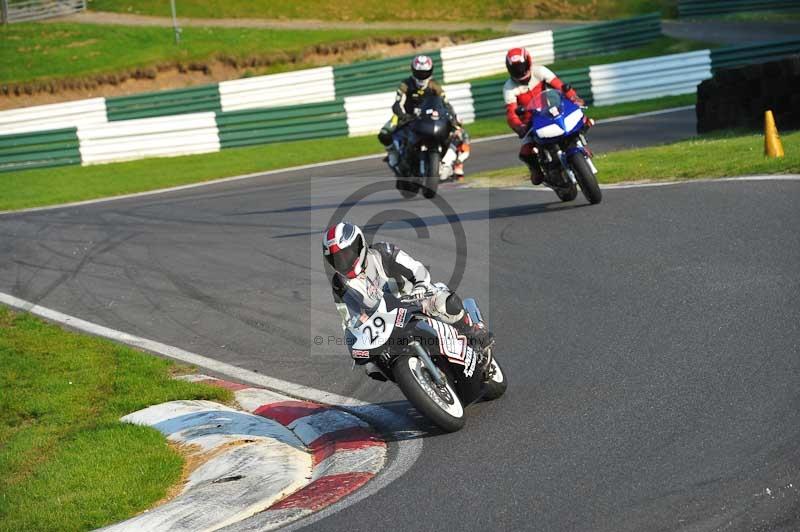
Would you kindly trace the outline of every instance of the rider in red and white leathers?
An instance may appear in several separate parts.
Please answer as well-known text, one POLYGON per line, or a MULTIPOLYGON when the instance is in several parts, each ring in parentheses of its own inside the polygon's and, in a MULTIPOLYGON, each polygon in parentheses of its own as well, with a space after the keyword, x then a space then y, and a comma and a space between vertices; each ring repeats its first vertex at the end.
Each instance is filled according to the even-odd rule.
POLYGON ((513 48, 506 54, 506 67, 510 76, 503 88, 503 95, 506 108, 506 116, 509 126, 524 140, 519 153, 519 158, 530 168, 530 177, 532 184, 537 185, 541 184, 544 177, 534 154, 534 142, 526 136, 531 118, 531 112, 526 110, 520 117, 517 113, 518 107, 526 108, 533 99, 549 87, 563 92, 566 97, 581 105, 583 101, 578 97, 576 91, 562 81, 549 69, 542 65, 534 65, 532 57, 524 48, 513 48))
POLYGON ((394 245, 387 243, 377 243, 369 247, 360 228, 352 223, 344 222, 329 227, 323 236, 322 250, 324 259, 334 271, 331 281, 334 299, 345 324, 349 321, 354 308, 373 309, 379 304, 385 291, 390 290, 388 279, 394 279, 400 294, 427 294, 423 301, 423 312, 440 321, 450 324, 468 339, 471 345, 482 350, 492 345, 493 335, 481 324, 473 324, 458 295, 441 283, 432 284, 430 274, 425 266, 394 245))

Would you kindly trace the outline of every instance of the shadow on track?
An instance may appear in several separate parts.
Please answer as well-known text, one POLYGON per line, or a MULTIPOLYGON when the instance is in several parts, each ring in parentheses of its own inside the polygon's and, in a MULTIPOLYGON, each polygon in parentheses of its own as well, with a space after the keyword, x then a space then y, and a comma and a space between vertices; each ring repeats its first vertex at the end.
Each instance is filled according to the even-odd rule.
POLYGON ((268 214, 280 214, 304 212, 327 209, 336 209, 342 207, 352 207, 358 205, 369 205, 392 204, 398 203, 398 199, 389 199, 336 203, 314 205, 291 207, 280 209, 264 210, 232 213, 224 214, 227 216, 242 216, 268 214))
MULTIPOLYGON (((533 204, 513 206, 491 209, 479 210, 458 214, 458 221, 462 222, 498 219, 545 214, 591 206, 587 203, 578 203, 568 204, 559 201, 540 204, 533 204)), ((369 225, 361 227, 366 231, 376 231, 380 229, 386 230, 396 228, 401 228, 401 226, 393 227, 393 224, 402 224, 402 229, 410 226, 414 228, 442 225, 450 225, 454 220, 444 214, 427 217, 399 218, 377 227, 369 225)), ((324 229, 279 235, 272 237, 277 239, 303 237, 320 233, 324 229)))

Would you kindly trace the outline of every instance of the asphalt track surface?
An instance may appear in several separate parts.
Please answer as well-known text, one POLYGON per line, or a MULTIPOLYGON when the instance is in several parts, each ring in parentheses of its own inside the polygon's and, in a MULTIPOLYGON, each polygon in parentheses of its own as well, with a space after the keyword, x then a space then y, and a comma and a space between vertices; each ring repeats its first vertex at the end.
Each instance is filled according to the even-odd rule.
MULTIPOLYGON (((602 205, 589 206, 581 199, 562 205, 551 192, 443 188, 439 206, 423 199, 401 202, 394 191, 377 192, 355 203, 346 198, 386 176, 379 160, 367 160, 104 203, 0 217, 0 291, 106 326, 173 345, 267 375, 385 405, 407 418, 409 434, 424 438, 424 451, 409 472, 376 494, 312 525, 314 530, 492 530, 797 530, 800 526, 800 229, 800 181, 686 183, 648 188, 606 189, 602 205), (458 292, 478 299, 498 338, 497 352, 511 383, 503 399, 471 407, 465 430, 442 436, 417 418, 393 385, 374 383, 351 368, 344 348, 327 339, 338 335, 338 320, 327 289, 319 254, 320 232, 342 204, 353 221, 378 229, 373 238, 391 240, 429 264, 435 279, 449 280, 460 257, 467 261, 458 292), (460 226, 467 246, 456 237, 460 226)), ((599 125, 590 139, 596 151, 660 142, 693 134, 692 111, 599 125)), ((475 145, 471 171, 513 165, 516 140, 502 139, 475 145)))

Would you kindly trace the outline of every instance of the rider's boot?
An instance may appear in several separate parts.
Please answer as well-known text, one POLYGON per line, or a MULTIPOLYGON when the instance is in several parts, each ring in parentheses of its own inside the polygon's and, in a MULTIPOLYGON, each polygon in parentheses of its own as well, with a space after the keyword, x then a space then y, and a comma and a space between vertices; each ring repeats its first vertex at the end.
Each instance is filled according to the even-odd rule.
POLYGON ((399 167, 400 159, 400 154, 396 146, 393 144, 387 147, 387 155, 385 160, 389 166, 394 172, 397 176, 401 175, 399 167))
POLYGON ((453 171, 455 180, 460 181, 464 179, 464 166, 462 162, 456 162, 453 167, 453 171))

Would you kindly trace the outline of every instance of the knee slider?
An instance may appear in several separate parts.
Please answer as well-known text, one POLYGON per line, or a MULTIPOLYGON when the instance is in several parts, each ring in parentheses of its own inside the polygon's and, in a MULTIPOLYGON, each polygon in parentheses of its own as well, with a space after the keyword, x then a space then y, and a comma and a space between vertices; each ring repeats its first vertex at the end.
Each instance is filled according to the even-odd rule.
POLYGON ((378 135, 378 139, 384 146, 388 146, 392 144, 392 134, 389 132, 385 130, 381 130, 378 135))

